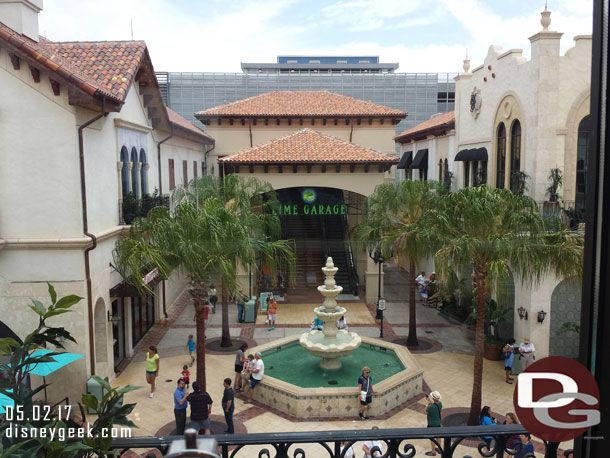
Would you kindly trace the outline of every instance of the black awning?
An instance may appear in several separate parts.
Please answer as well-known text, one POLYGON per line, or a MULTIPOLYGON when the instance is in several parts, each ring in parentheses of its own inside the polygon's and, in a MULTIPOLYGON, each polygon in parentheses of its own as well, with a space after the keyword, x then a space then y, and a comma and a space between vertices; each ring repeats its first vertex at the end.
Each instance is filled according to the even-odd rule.
POLYGON ((19 337, 18 335, 13 332, 11 328, 10 328, 5 324, 1 321, 0 322, 0 338, 11 338, 15 340, 20 344, 23 344, 23 342, 19 337))
POLYGON ((455 161, 488 161, 488 153, 486 147, 479 147, 481 148, 466 149, 459 151, 454 160, 455 161))
POLYGON ((427 169, 428 167, 428 149, 423 149, 418 151, 417 152, 417 153, 411 164, 411 168, 414 169, 427 169))
POLYGON ((397 166, 397 169, 406 169, 411 168, 411 164, 413 159, 413 155, 412 151, 408 151, 403 154, 397 166))

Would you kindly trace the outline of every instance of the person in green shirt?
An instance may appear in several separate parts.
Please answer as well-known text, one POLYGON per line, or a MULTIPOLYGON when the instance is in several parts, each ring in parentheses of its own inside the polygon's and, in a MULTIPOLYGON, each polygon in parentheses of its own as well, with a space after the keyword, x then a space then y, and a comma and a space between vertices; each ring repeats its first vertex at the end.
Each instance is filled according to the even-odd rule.
POLYGON ((155 380, 159 375, 159 356, 157 352, 157 348, 151 345, 148 350, 146 356, 146 379, 147 383, 151 385, 151 390, 149 396, 150 398, 154 397, 155 385, 155 380))
MULTIPOLYGON (((434 391, 425 397, 428 403, 425 412, 427 415, 427 427, 441 427, 441 412, 442 410, 441 395, 438 391, 434 391)), ((431 451, 424 453, 428 456, 436 456, 436 444, 430 439, 431 451)))

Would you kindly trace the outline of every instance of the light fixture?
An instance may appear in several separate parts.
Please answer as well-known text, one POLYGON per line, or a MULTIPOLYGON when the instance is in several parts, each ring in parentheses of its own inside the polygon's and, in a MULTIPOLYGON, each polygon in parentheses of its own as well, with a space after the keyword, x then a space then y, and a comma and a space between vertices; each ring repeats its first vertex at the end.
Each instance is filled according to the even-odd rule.
POLYGON ((522 320, 525 318, 526 321, 528 318, 528 314, 526 309, 522 306, 518 308, 518 313, 521 320, 522 320))
POLYGON ((547 313, 543 310, 542 310, 538 312, 538 316, 537 319, 538 323, 543 323, 543 322, 545 318, 547 313))
POLYGON ((121 321, 121 317, 112 315, 110 311, 107 311, 108 322, 112 322, 114 326, 115 325, 119 325, 117 324, 121 321))

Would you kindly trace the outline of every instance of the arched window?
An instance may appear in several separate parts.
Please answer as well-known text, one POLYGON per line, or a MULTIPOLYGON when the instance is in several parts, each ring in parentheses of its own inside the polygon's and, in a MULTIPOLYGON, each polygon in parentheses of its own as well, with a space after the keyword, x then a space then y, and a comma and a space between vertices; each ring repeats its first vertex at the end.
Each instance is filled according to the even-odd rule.
POLYGON ((505 184, 505 168, 506 146, 506 129, 504 123, 499 123, 497 133, 496 158, 496 188, 504 188, 505 184))
POLYGON ((137 167, 138 159, 138 155, 137 151, 134 146, 131 151, 132 171, 131 169, 132 188, 131 188, 135 198, 138 199, 140 198, 139 183, 139 179, 137 167))
POLYGON ((147 163, 147 159, 146 154, 143 148, 140 151, 140 160, 141 164, 142 164, 140 173, 141 179, 141 189, 142 195, 146 195, 148 193, 147 178, 147 169, 146 167, 147 163))
POLYGON ((442 159, 439 160, 438 169, 438 181, 442 183, 443 181, 443 163, 442 159))
POLYGON ((121 149, 120 158, 121 164, 122 162, 121 175, 122 197, 125 197, 129 192, 129 177, 128 164, 129 160, 127 148, 123 146, 121 149))
POLYGON ((578 131, 577 156, 576 173, 575 205, 575 209, 579 211, 584 211, 585 207, 585 186, 587 174, 589 145, 592 131, 591 116, 589 115, 583 118, 579 124, 578 131))
POLYGON ((511 132, 510 158, 510 162, 511 190, 516 191, 517 185, 516 180, 512 179, 514 173, 520 171, 521 145, 521 130, 520 123, 517 119, 512 123, 511 132))
POLYGON ((445 159, 444 162, 443 181, 447 183, 449 185, 451 185, 449 178, 448 159, 445 159))

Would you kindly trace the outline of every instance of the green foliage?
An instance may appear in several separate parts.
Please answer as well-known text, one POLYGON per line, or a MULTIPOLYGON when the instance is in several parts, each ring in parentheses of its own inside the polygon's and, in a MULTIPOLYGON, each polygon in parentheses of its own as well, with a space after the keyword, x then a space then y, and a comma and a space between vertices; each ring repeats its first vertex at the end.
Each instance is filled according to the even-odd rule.
POLYGON ((563 182, 563 178, 561 169, 557 168, 551 169, 549 174, 548 179, 550 183, 548 188, 546 189, 546 193, 548 196, 550 202, 558 202, 559 198, 558 191, 561 186, 562 186, 563 182))
POLYGON ((574 333, 579 334, 580 332, 580 326, 578 323, 572 322, 564 322, 561 326, 557 332, 557 336, 565 335, 570 333, 574 333))
POLYGON ((529 190, 529 186, 527 182, 531 177, 529 175, 522 171, 517 170, 512 172, 510 178, 510 188, 513 193, 518 196, 522 196, 529 190))
MULTIPOLYGON (((34 409, 38 402, 33 399, 45 386, 32 389, 21 381, 28 368, 38 363, 55 362, 53 357, 61 353, 53 351, 42 356, 31 356, 35 351, 52 345, 63 350, 63 340, 77 342, 63 327, 51 327, 46 323, 49 318, 71 312, 70 308, 79 302, 82 298, 75 295, 64 296, 58 300, 56 292, 52 285, 47 284, 51 303, 47 309, 40 301, 33 299, 29 307, 38 316, 39 322, 37 328, 27 336, 21 344, 11 338, 0 338, 0 355, 10 356, 10 363, 0 363, 0 370, 8 377, 0 385, 0 393, 14 400, 15 406, 23 407, 23 420, 16 420, 0 424, 0 458, 27 458, 41 456, 48 458, 79 458, 100 456, 111 454, 110 448, 112 437, 105 438, 100 435, 102 428, 110 428, 114 425, 135 426, 126 416, 135 408, 135 404, 122 405, 124 394, 138 388, 129 386, 114 390, 104 379, 94 377, 106 390, 101 402, 87 394, 82 396, 81 403, 87 406, 95 405, 99 415, 91 426, 92 438, 60 440, 56 432, 70 428, 78 428, 82 426, 73 419, 60 419, 55 410, 48 418, 38 419, 33 415, 34 409), (54 429, 56 434, 52 440, 49 433, 46 438, 39 437, 35 439, 21 440, 7 436, 8 426, 30 429, 54 429)), ((79 404, 83 422, 87 422, 83 407, 79 404)))

